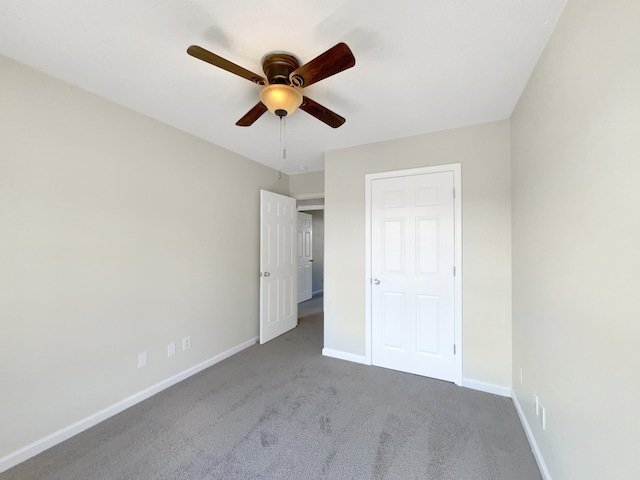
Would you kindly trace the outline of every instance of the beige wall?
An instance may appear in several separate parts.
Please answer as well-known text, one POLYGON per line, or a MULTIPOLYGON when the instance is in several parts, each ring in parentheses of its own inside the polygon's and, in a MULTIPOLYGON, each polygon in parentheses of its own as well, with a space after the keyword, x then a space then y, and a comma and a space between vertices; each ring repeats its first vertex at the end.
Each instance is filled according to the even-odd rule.
POLYGON ((258 335, 259 189, 288 193, 288 177, 277 183, 277 172, 0 56, 0 426, 0 458, 26 445, 246 341, 258 335), (148 351, 149 367, 136 369, 137 354, 148 351), (179 343, 185 335, 191 335, 192 349, 182 353, 179 343), (167 359, 166 348, 171 341, 179 342, 177 355, 167 359))
POLYGON ((365 354, 365 187, 365 174, 385 171, 453 163, 462 163, 463 271, 463 377, 505 388, 511 387, 511 329, 510 150, 508 121, 494 123, 328 152, 325 158, 325 348, 360 356, 365 354))
POLYGON ((570 0, 512 118, 513 180, 513 352, 514 389, 553 479, 640 479, 640 415, 640 384, 637 379, 640 362, 640 310, 638 273, 640 269, 640 89, 640 4, 637 0, 580 2, 570 0), (534 393, 538 395, 547 412, 548 428, 543 432, 535 416, 534 393), (519 380, 519 368, 523 368, 523 385, 519 380))
POLYGON ((290 177, 290 194, 293 198, 298 195, 305 194, 303 195, 322 193, 324 192, 324 171, 316 172, 292 175, 290 177))

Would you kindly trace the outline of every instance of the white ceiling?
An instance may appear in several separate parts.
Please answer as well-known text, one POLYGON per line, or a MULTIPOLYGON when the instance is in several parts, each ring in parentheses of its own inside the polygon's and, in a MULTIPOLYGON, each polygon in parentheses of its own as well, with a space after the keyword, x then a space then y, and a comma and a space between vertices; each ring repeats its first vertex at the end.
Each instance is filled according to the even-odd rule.
POLYGON ((0 0, 0 50, 2 54, 254 160, 290 174, 324 169, 324 151, 504 119, 509 117, 565 5, 566 0, 231 0, 227 1, 183 0, 0 0), (189 45, 198 45, 261 75, 261 58, 269 51, 289 51, 305 63, 342 40, 350 46, 357 60, 353 68, 306 88, 304 94, 348 119, 342 127, 334 130, 300 110, 286 119, 286 162, 280 152, 280 119, 267 112, 250 127, 235 127, 235 122, 258 102, 259 86, 192 57, 185 52, 189 45))

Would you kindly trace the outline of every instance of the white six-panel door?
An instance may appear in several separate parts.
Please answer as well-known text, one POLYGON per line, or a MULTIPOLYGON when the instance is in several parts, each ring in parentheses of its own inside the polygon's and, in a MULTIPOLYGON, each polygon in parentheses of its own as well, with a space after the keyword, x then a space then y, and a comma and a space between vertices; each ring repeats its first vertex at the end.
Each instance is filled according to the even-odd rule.
POLYGON ((371 183, 371 364, 450 381, 456 380, 454 346, 455 340, 454 291, 455 244, 454 239, 454 173, 449 171, 375 179, 371 183))
POLYGON ((261 189, 260 246, 260 343, 262 344, 288 331, 297 326, 297 293, 296 270, 297 266, 296 249, 297 212, 295 199, 263 190, 261 189))
POLYGON ((298 282, 298 303, 308 300, 312 298, 312 215, 300 212, 298 214, 297 241, 297 266, 298 270, 297 274, 298 282))

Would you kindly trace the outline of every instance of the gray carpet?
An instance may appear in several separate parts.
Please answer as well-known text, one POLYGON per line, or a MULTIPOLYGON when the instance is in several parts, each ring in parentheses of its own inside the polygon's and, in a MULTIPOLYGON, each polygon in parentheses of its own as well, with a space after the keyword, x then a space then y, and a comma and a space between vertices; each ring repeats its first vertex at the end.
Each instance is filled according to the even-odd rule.
POLYGON ((204 371, 0 475, 0 480, 185 479, 394 479, 527 480, 541 478, 518 418, 510 399, 461 388, 448 383, 393 371, 322 357, 322 313, 311 313, 304 317, 297 328, 263 346, 256 345, 204 371))
POLYGON ((303 319, 312 315, 317 314, 322 314, 323 310, 323 294, 322 293, 313 296, 310 300, 298 304, 298 318, 303 319))

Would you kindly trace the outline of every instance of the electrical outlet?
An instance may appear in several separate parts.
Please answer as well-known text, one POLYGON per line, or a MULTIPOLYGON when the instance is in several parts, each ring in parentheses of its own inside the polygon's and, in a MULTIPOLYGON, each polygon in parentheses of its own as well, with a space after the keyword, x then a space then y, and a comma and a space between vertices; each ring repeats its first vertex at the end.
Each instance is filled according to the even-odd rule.
POLYGON ((546 410, 544 406, 540 403, 539 402, 539 407, 540 415, 539 417, 541 426, 543 430, 546 430, 546 410))
POLYGON ((191 348, 191 340, 190 336, 187 336, 182 339, 182 347, 183 351, 191 348))
POLYGON ((167 356, 170 357, 175 355, 176 353, 176 346, 175 342, 171 342, 173 343, 168 344, 167 349, 167 356))
POLYGON ((147 365, 147 352, 143 352, 138 355, 138 365, 137 363, 138 368, 146 367, 147 365))

